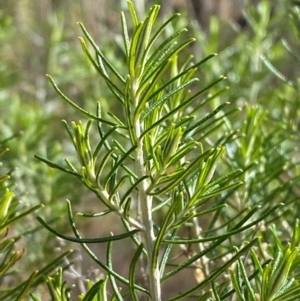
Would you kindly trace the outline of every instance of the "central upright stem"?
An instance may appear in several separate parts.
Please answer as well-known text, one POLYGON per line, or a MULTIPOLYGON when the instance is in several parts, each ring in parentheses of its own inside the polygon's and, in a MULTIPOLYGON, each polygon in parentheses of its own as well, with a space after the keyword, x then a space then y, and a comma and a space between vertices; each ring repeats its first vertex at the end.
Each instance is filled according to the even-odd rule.
MULTIPOLYGON (((150 184, 148 179, 146 179, 140 183, 138 193, 138 201, 140 206, 142 222, 145 230, 143 233, 145 242, 145 248, 147 252, 148 257, 149 288, 152 301, 161 301, 160 273, 159 270, 158 263, 152 261, 156 260, 153 256, 154 252, 155 238, 152 215, 152 196, 147 194, 147 190, 150 184)), ((137 145, 135 162, 136 166, 136 172, 139 179, 147 175, 145 164, 144 155, 144 150, 143 139, 139 139, 141 132, 141 125, 138 117, 134 122, 134 126, 135 134, 137 138, 137 145)), ((135 106, 137 106, 138 100, 134 98, 135 106)))

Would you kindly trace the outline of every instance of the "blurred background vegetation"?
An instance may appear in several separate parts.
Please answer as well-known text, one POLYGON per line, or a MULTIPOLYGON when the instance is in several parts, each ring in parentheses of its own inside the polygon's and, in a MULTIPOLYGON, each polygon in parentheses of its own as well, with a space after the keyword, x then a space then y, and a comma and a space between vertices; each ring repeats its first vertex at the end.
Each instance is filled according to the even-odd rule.
MULTIPOLYGON (((77 210, 94 211, 98 203, 91 195, 72 178, 56 171, 34 159, 35 153, 59 163, 66 157, 72 161, 75 153, 60 120, 74 121, 83 117, 60 99, 46 79, 45 74, 51 74, 63 92, 76 103, 87 110, 94 111, 96 100, 101 102, 103 112, 108 107, 118 116, 118 104, 83 56, 77 37, 82 35, 76 22, 82 21, 109 60, 122 72, 124 65, 123 51, 120 47, 120 10, 127 11, 126 0, 93 0, 85 1, 63 0, 1 0, 0 8, 0 148, 8 147, 10 151, 3 156, 4 171, 12 173, 11 184, 15 182, 14 192, 21 201, 24 208, 42 203, 46 206, 37 213, 54 222, 56 229, 61 229, 66 225, 65 202, 66 197, 77 205, 77 210)), ((290 181, 298 175, 299 113, 299 62, 289 52, 282 41, 299 52, 299 41, 295 37, 291 20, 291 9, 298 5, 297 1, 281 0, 265 1, 263 6, 260 1, 228 0, 193 1, 169 0, 152 1, 140 0, 134 2, 141 17, 152 4, 162 4, 161 16, 162 21, 175 12, 181 12, 184 17, 179 21, 189 28, 189 35, 196 37, 197 41, 190 50, 198 60, 211 53, 218 53, 217 57, 207 63, 199 77, 202 85, 209 83, 221 75, 227 75, 227 80, 211 90, 207 98, 225 88, 203 110, 206 114, 222 102, 229 101, 234 105, 224 113, 228 115, 218 129, 203 128, 204 134, 215 133, 210 136, 203 136, 203 143, 215 145, 224 139, 226 131, 227 158, 223 164, 251 170, 245 176, 254 178, 243 191, 246 201, 242 206, 250 206, 267 193, 274 203, 284 199, 294 205, 286 209, 285 216, 292 221, 300 210, 294 203, 299 193, 299 187, 290 181), (262 58, 271 62, 286 81, 278 78, 264 62, 262 58), (261 122, 260 132, 252 133, 253 125, 261 122), (253 145, 249 154, 244 151, 249 144, 253 145), (239 144, 232 143, 237 137, 241 138, 239 144), (248 167, 257 164, 257 170, 248 167)), ((26 249, 26 253, 16 267, 20 272, 20 279, 25 279, 29 270, 39 269, 65 247, 45 230, 34 231, 40 227, 32 215, 10 232, 25 234, 17 247, 26 249)), ((85 221, 82 230, 86 236, 93 237, 112 231, 112 226, 103 227, 103 223, 85 221)), ((91 263, 87 260, 78 263, 77 270, 70 274, 72 284, 80 281, 88 274, 91 263)), ((169 27, 170 35, 176 28, 169 27)))

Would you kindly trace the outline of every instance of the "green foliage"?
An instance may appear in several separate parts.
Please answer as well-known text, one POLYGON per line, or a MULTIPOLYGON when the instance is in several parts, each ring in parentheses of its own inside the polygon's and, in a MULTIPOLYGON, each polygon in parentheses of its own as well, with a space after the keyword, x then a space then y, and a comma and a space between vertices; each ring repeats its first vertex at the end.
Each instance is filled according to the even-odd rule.
MULTIPOLYGON (((1 194, 0 199, 0 231, 1 235, 0 246, 0 277, 4 283, 16 262, 22 257, 24 251, 15 251, 15 243, 18 238, 11 238, 7 237, 8 233, 8 226, 12 224, 15 221, 27 215, 41 207, 41 205, 26 212, 21 213, 17 214, 18 207, 19 203, 15 197, 14 193, 6 186, 5 182, 10 178, 9 174, 5 174, 0 176, 0 190, 1 194)), ((14 295, 18 295, 17 299, 21 298, 25 291, 25 283, 22 289, 14 291, 14 295)), ((1 291, 1 299, 6 300, 5 296, 1 291)), ((1 154, 2 156, 8 149, 2 151, 1 154)), ((34 273, 32 277, 36 274, 34 273)))
MULTIPOLYGON (((33 271, 30 277, 25 281, 15 283, 18 278, 17 271, 13 269, 14 265, 21 259, 24 253, 24 249, 20 251, 16 251, 16 242, 21 239, 21 235, 11 236, 8 236, 15 223, 20 220, 24 223, 26 222, 26 217, 42 207, 43 207, 42 203, 26 210, 22 209, 20 211, 20 203, 6 183, 10 176, 8 173, 0 176, 0 231, 1 235, 0 244, 0 277, 1 281, 0 296, 1 300, 21 300, 29 289, 31 289, 41 283, 43 274, 51 272, 56 266, 62 264, 63 258, 73 252, 70 251, 65 253, 58 257, 53 261, 46 265, 39 271, 33 271), (13 282, 13 286, 8 285, 10 277, 14 277, 15 281, 13 282)), ((0 153, 2 155, 8 150, 6 149, 0 153)))
POLYGON ((251 259, 253 262, 256 269, 252 276, 248 278, 245 267, 242 261, 238 260, 235 270, 231 269, 230 273, 234 289, 237 295, 237 300, 257 300, 257 296, 261 296, 259 300, 273 300, 279 301, 296 300, 299 295, 300 290, 299 283, 298 265, 299 259, 299 232, 299 220, 297 220, 294 230, 292 243, 285 246, 283 246, 274 228, 272 231, 276 245, 272 253, 273 253, 274 259, 269 263, 265 263, 262 265, 257 254, 254 250, 251 250, 251 259), (248 280, 251 280, 254 279, 252 283, 248 280))
MULTIPOLYGON (((300 40, 300 9, 292 0, 261 1, 256 7, 249 7, 245 15, 248 28, 243 31, 236 26, 228 29, 231 33, 224 34, 224 23, 212 17, 208 32, 202 31, 194 21, 190 23, 191 35, 185 27, 185 19, 176 14, 161 22, 160 6, 154 4, 143 22, 130 1, 121 16, 122 35, 110 40, 109 34, 101 34, 101 48, 82 23, 78 23, 83 35, 79 40, 84 56, 80 58, 62 16, 58 14, 40 22, 37 32, 43 44, 41 57, 32 59, 32 45, 20 42, 12 19, 0 13, 0 40, 5 46, 0 52, 4 59, 0 66, 0 132, 4 139, 0 147, 12 149, 4 157, 4 176, 0 176, 0 299, 5 300, 64 301, 79 300, 176 300, 189 298, 200 300, 236 300, 291 301, 299 299, 299 207, 297 203, 299 196, 298 142, 299 138, 299 74, 297 69, 300 57, 296 50, 300 40), (80 275, 86 285, 77 292, 69 282, 65 258, 73 252, 68 250, 53 260, 53 244, 48 241, 54 237, 77 244, 85 251, 84 265, 88 258, 104 275, 93 277, 80 275), (100 219, 101 231, 109 233, 99 237, 85 237, 81 229, 91 217, 100 219), (13 189, 25 204, 20 203, 13 193, 9 178, 15 166, 14 180, 19 185, 13 189), (31 214, 41 206, 46 205, 37 220, 41 226, 34 225, 31 214), (23 244, 22 236, 30 242, 25 257, 16 242, 23 244), (22 81, 25 60, 30 62, 26 85, 22 81), (12 56, 21 57, 24 52, 20 66, 12 64, 12 56), (65 134, 60 129, 56 120, 64 117, 65 134), (48 74, 49 86, 40 77, 41 73, 51 73, 55 80, 48 74), (62 106, 55 98, 54 91, 70 106, 62 106), (72 234, 66 233, 66 223, 70 224, 72 234), (99 200, 94 208, 90 203, 91 199, 99 200), (67 208, 59 201, 67 197, 67 208), (43 294, 42 281, 49 293, 43 294), (122 271, 118 257, 125 264, 122 271), (45 164, 31 158, 37 153, 36 157, 45 164), (30 264, 32 270, 24 272, 30 264)), ((28 41, 33 38, 29 31, 24 31, 28 41)))
POLYGON ((1 264, 1 268, 0 275, 2 279, 6 273, 15 263, 22 256, 22 252, 13 252, 13 248, 14 240, 6 237, 5 231, 7 227, 11 222, 9 218, 13 214, 17 207, 18 203, 14 197, 14 193, 12 193, 9 189, 4 187, 4 181, 8 179, 10 175, 2 175, 0 179, 1 187, 1 191, 2 193, 0 203, 1 204, 0 211, 0 227, 1 235, 5 234, 1 241, 1 257, 4 259, 1 264))
MULTIPOLYGON (((49 290, 51 298, 51 300, 60 301, 69 301, 70 299, 70 292, 71 288, 66 287, 66 283, 62 281, 62 269, 60 268, 54 276, 55 277, 46 277, 45 281, 49 290)), ((33 293, 31 296, 34 301, 40 301, 40 299, 36 296, 33 293)))
MULTIPOLYGON (((94 194, 106 208, 100 213, 79 213, 85 217, 109 215, 121 220, 126 233, 97 238, 82 238, 73 218, 71 202, 67 201, 69 221, 75 237, 66 236, 53 229, 41 217, 37 220, 51 232, 57 236, 80 244, 94 262, 98 264, 108 275, 94 284, 89 281, 87 294, 81 296, 81 300, 123 300, 129 295, 134 301, 149 297, 153 300, 162 300, 161 284, 192 266, 195 271, 195 284, 175 292, 166 299, 170 301, 191 297, 201 300, 223 300, 234 295, 237 300, 294 300, 299 294, 297 274, 293 277, 299 257, 299 222, 294 229, 294 236, 291 244, 284 244, 275 228, 266 229, 274 222, 284 217, 291 225, 295 219, 292 209, 298 196, 293 190, 299 179, 297 167, 291 156, 293 144, 284 133, 285 127, 275 124, 271 114, 260 105, 251 106, 263 85, 262 60, 278 76, 278 72, 266 58, 264 45, 272 19, 270 2, 263 1, 256 11, 250 11, 246 18, 256 35, 249 48, 240 55, 239 59, 246 59, 250 69, 238 70, 246 77, 253 76, 255 80, 250 90, 251 101, 242 109, 245 117, 241 124, 240 111, 227 101, 220 101, 220 95, 227 90, 221 83, 226 78, 218 74, 213 62, 214 54, 197 61, 185 54, 196 40, 185 36, 186 28, 176 30, 166 38, 165 31, 179 17, 175 14, 158 28, 156 24, 160 6, 154 5, 144 21, 140 21, 131 2, 127 2, 133 25, 128 26, 125 14, 121 13, 124 58, 126 62, 122 70, 118 70, 107 58, 83 25, 79 23, 84 36, 80 42, 87 60, 106 84, 120 108, 118 115, 101 108, 101 102, 96 103, 95 114, 80 107, 65 95, 49 74, 48 79, 60 97, 89 119, 85 124, 81 121, 64 124, 78 157, 78 163, 68 160, 62 165, 39 156, 35 156, 49 166, 75 177, 94 194), (112 242, 130 237, 136 248, 128 270, 128 279, 119 274, 113 267, 112 242), (87 244, 107 242, 107 262, 101 261, 87 244), (185 259, 178 264, 172 264, 172 258, 179 250, 179 244, 189 250, 185 259), (136 281, 138 271, 145 271, 149 278, 143 286, 136 281), (196 77, 202 69, 211 71, 204 81, 196 77), (224 275, 230 270, 230 279, 224 275), (273 232, 273 239, 267 234, 273 232), (202 231, 203 223, 207 225, 202 231)), ((70 300, 60 270, 54 279, 47 278, 49 289, 53 300, 70 300)), ((297 8, 292 12, 294 28, 297 28, 297 8)), ((296 89, 297 85, 283 80, 296 89)), ((246 67, 241 62, 237 67, 246 67)), ((240 90, 241 95, 247 91, 240 90)))

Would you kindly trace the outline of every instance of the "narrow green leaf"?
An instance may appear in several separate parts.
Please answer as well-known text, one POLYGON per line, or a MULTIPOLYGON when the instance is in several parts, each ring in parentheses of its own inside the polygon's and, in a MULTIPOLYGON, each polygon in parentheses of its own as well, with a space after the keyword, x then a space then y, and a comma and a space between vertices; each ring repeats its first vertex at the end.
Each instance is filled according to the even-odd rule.
POLYGON ((35 278, 37 277, 38 271, 34 271, 36 272, 33 272, 22 289, 21 291, 14 300, 16 301, 20 301, 24 300, 23 298, 26 292, 31 286, 32 285, 35 278))
POLYGON ((112 241, 119 240, 126 238, 135 234, 141 230, 136 229, 126 233, 122 234, 99 238, 89 238, 83 239, 85 238, 80 238, 80 239, 64 235, 59 233, 52 228, 40 217, 36 217, 37 220, 49 231, 59 237, 68 241, 70 241, 82 244, 83 243, 99 243, 112 241))
POLYGON ((250 251, 252 256, 253 262, 254 260, 255 265, 258 269, 260 275, 264 274, 263 273, 263 269, 259 259, 256 252, 255 251, 251 249, 250 251))
POLYGON ((62 98, 63 99, 73 107, 80 112, 93 119, 104 123, 113 126, 115 126, 115 124, 111 122, 101 118, 99 118, 96 116, 83 109, 70 100, 66 95, 62 93, 62 92, 58 87, 51 76, 47 74, 46 75, 46 76, 56 91, 62 98))
POLYGON ((110 187, 109 194, 110 194, 109 198, 110 202, 116 195, 120 189, 121 186, 122 188, 124 184, 127 179, 131 177, 129 175, 125 175, 121 177, 117 184, 115 184, 111 189, 110 187))
MULTIPOLYGON (((169 258, 169 255, 172 249, 173 245, 174 244, 167 244, 163 253, 161 256, 160 267, 160 277, 162 278, 164 273, 165 267, 169 258)), ((171 234, 171 239, 172 241, 175 237, 177 231, 175 230, 173 230, 171 234)))
POLYGON ((26 216, 41 208, 45 207, 44 206, 43 204, 39 204, 35 206, 22 213, 17 215, 10 218, 5 222, 0 225, 0 230, 4 229, 10 225, 12 223, 13 223, 18 220, 21 219, 26 216))
POLYGON ((62 122, 66 129, 72 142, 75 149, 76 149, 76 138, 73 133, 73 128, 70 127, 66 120, 62 120, 62 122))
POLYGON ((174 48, 177 43, 178 42, 171 42, 174 40, 182 33, 188 31, 186 30, 188 29, 184 28, 176 32, 165 40, 163 43, 160 44, 147 61, 145 65, 145 70, 141 81, 142 83, 146 81, 146 79, 151 77, 150 74, 153 73, 154 68, 156 68, 162 61, 166 56, 168 52, 169 52, 174 48))
MULTIPOLYGON (((112 290, 113 288, 114 295, 117 301, 125 301, 120 293, 121 288, 118 288, 115 278, 112 274, 108 274, 109 279, 111 284, 112 290)), ((112 242, 108 242, 107 251, 106 255, 107 265, 109 269, 113 270, 112 261, 112 242)))
POLYGON ((103 145, 106 143, 108 138, 116 131, 117 127, 113 127, 102 137, 101 138, 98 144, 95 149, 94 153, 93 154, 93 160, 96 161, 98 155, 103 145))
POLYGON ((97 171, 96 172, 96 181, 94 182, 99 183, 100 181, 100 177, 102 174, 104 168, 109 159, 113 156, 112 155, 116 150, 116 148, 114 147, 107 151, 107 152, 104 156, 101 162, 98 167, 97 171))
POLYGON ((162 156, 164 165, 165 166, 169 163, 169 159, 174 155, 175 155, 178 149, 178 147, 185 129, 180 127, 176 128, 174 123, 172 123, 169 129, 168 136, 167 134, 166 140, 163 146, 162 152, 162 156))
POLYGON ((210 59, 217 55, 216 54, 212 54, 208 56, 204 58, 204 59, 197 63, 184 70, 180 73, 168 81, 152 93, 146 101, 147 103, 161 92, 165 90, 166 90, 166 88, 176 81, 184 77, 187 73, 192 71, 193 72, 199 67, 210 59))
POLYGON ((147 98, 149 94, 150 94, 155 90, 158 83, 162 78, 164 73, 167 69, 169 67, 170 61, 166 61, 160 65, 160 67, 155 75, 153 79, 150 79, 139 86, 139 88, 137 92, 137 96, 139 96, 145 89, 145 94, 141 95, 140 100, 137 106, 134 115, 134 119, 138 119, 141 112, 145 107, 147 102, 147 98))
POLYGON ((155 109, 159 106, 163 104, 170 98, 185 88, 192 83, 193 83, 200 80, 197 78, 193 78, 187 82, 177 87, 163 96, 163 97, 157 100, 146 110, 142 113, 140 118, 141 120, 141 121, 146 118, 148 114, 149 114, 155 109))
POLYGON ((122 33, 125 49, 126 57, 128 61, 130 45, 130 40, 128 32, 127 24, 124 12, 121 12, 121 19, 122 29, 122 33))
POLYGON ((136 64, 136 78, 140 78, 141 74, 143 74, 144 70, 144 63, 142 60, 143 56, 144 58, 145 41, 147 28, 147 24, 149 21, 149 15, 142 23, 141 21, 142 26, 141 31, 138 38, 136 48, 136 53, 135 58, 136 64))
POLYGON ((77 216, 89 217, 88 218, 94 217, 98 217, 106 215, 114 211, 110 210, 112 209, 109 209, 105 210, 101 211, 103 212, 97 213, 85 213, 79 212, 78 211, 77 216))
POLYGON ((135 27, 137 27, 139 25, 139 21, 137 16, 136 13, 135 9, 132 2, 131 1, 127 1, 127 3, 132 19, 135 27))
POLYGON ((41 301, 41 299, 40 299, 35 295, 31 293, 30 296, 33 300, 34 301, 41 301))
POLYGON ((236 275, 236 271, 235 271, 231 268, 229 268, 229 271, 232 284, 236 294, 237 294, 237 295, 239 299, 237 300, 241 301, 245 300, 244 297, 244 296, 239 285, 239 282, 236 275))
MULTIPOLYGON (((177 204, 175 200, 174 200, 172 204, 169 208, 165 216, 164 221, 160 229, 155 242, 153 250, 153 258, 152 263, 151 270, 153 270, 157 267, 155 266, 158 261, 160 250, 165 234, 167 233, 167 229, 170 229, 170 225, 172 224, 171 220, 174 214, 177 204)), ((173 199, 177 198, 176 197, 176 192, 174 189, 173 194, 173 199)), ((172 230, 175 234, 176 229, 172 230)))
POLYGON ((72 171, 77 174, 79 174, 79 173, 74 166, 69 160, 65 158, 64 160, 67 165, 71 171, 72 171))
POLYGON ((199 217, 205 215, 209 213, 211 213, 215 211, 220 211, 222 209, 227 207, 229 205, 225 204, 220 204, 222 205, 218 205, 213 207, 206 210, 203 210, 199 212, 194 215, 195 217, 199 217))
MULTIPOLYGON (((107 187, 105 187, 105 190, 108 191, 109 196, 109 200, 112 200, 111 195, 115 189, 116 184, 117 186, 118 170, 115 170, 117 171, 113 174, 112 175, 107 184, 107 187)), ((113 168, 113 165, 114 167, 116 161, 120 158, 120 156, 118 156, 117 160, 114 160, 114 158, 111 162, 111 167, 109 168, 113 168)), ((117 191, 115 191, 114 198, 117 199, 119 198, 119 192, 117 191)), ((129 175, 125 175, 125 177, 127 176, 129 175)))
POLYGON ((179 221, 179 217, 178 220, 178 222, 171 224, 173 225, 169 228, 173 230, 173 229, 177 229, 178 227, 178 229, 184 225, 186 225, 189 221, 195 217, 194 212, 190 212, 192 213, 189 213, 184 216, 183 215, 179 221))
MULTIPOLYGON (((174 181, 185 172, 186 169, 182 167, 180 167, 175 170, 169 173, 161 175, 160 176, 157 181, 158 181, 156 185, 157 186, 162 185, 166 183, 171 183, 169 182, 174 181)), ((152 183, 154 186, 154 182, 156 183, 153 179, 152 183)))
POLYGON ((138 24, 133 35, 132 40, 130 45, 129 58, 128 64, 129 68, 129 73, 133 80, 135 80, 137 69, 140 66, 137 66, 137 60, 139 55, 138 50, 138 45, 140 38, 141 33, 143 28, 143 22, 142 22, 138 24))
POLYGON ((49 167, 60 170, 64 172, 72 175, 78 177, 76 178, 82 179, 82 175, 79 174, 74 172, 73 170, 70 170, 63 167, 44 158, 43 158, 38 155, 34 155, 35 158, 47 164, 49 167))
POLYGON ((130 210, 132 198, 130 196, 126 201, 124 207, 124 214, 125 218, 128 218, 130 215, 130 210))
POLYGON ((230 102, 225 102, 219 106, 212 112, 208 114, 203 118, 199 121, 190 127, 186 129, 185 135, 186 135, 195 129, 208 120, 214 116, 223 109, 226 105, 230 104, 230 102))
POLYGON ((240 181, 233 183, 226 186, 222 187, 219 188, 219 185, 217 185, 208 190, 203 193, 203 195, 198 198, 197 204, 199 204, 198 201, 201 200, 206 199, 219 194, 224 191, 229 190, 235 188, 244 184, 244 182, 240 181))
MULTIPOLYGON (((126 150, 125 149, 118 141, 114 139, 114 140, 111 141, 116 145, 116 146, 122 153, 123 155, 126 154, 126 150)), ((135 161, 135 158, 131 155, 130 155, 127 157, 133 161, 135 161)))
POLYGON ((176 47, 177 43, 173 45, 172 45, 166 50, 165 50, 157 60, 157 61, 152 67, 144 78, 142 79, 141 83, 143 86, 143 83, 154 77, 158 70, 159 70, 162 63, 166 62, 176 55, 182 50, 190 44, 194 42, 196 40, 193 38, 191 38, 183 42, 176 47))
POLYGON ((106 301, 107 299, 106 292, 106 288, 107 276, 105 279, 101 279, 94 284, 88 291, 82 300, 83 301, 94 301, 96 296, 97 295, 98 295, 101 301, 106 301))
MULTIPOLYGON (((100 142, 104 139, 104 148, 105 146, 106 150, 110 150, 111 148, 111 147, 108 142, 106 138, 105 140, 104 137, 107 135, 103 133, 105 132, 104 131, 102 126, 101 123, 98 123, 98 131, 101 138, 100 142)), ((121 167, 131 176, 136 179, 138 178, 128 167, 123 164, 121 164, 121 167)), ((112 154, 112 158, 115 159, 117 158, 117 155, 113 153, 112 154)))
POLYGON ((86 45, 84 40, 81 38, 79 38, 82 48, 87 57, 92 64, 96 70, 102 77, 108 85, 117 98, 122 103, 124 102, 123 97, 122 91, 119 89, 103 71, 95 61, 89 51, 86 45))
POLYGON ((105 77, 109 78, 109 75, 106 70, 105 67, 103 60, 100 56, 96 54, 95 57, 97 63, 96 65, 100 68, 101 72, 102 73, 103 73, 105 77))
POLYGON ((153 26, 154 25, 160 9, 160 6, 158 5, 154 5, 150 10, 149 16, 147 22, 147 26, 145 35, 144 40, 144 49, 146 50, 148 46, 150 40, 151 34, 151 33, 153 26))
POLYGON ((105 187, 107 186, 108 182, 108 181, 116 171, 119 167, 129 156, 137 147, 137 145, 134 145, 118 160, 116 162, 108 174, 105 179, 104 186, 105 187))
POLYGON ((153 45, 155 41, 156 41, 158 37, 162 32, 168 25, 170 23, 176 18, 180 16, 180 15, 181 14, 177 13, 173 15, 165 22, 163 24, 156 32, 152 37, 148 44, 148 45, 145 51, 145 55, 147 55, 149 53, 150 49, 153 45))
POLYGON ((296 84, 291 81, 284 75, 278 70, 275 67, 265 56, 261 55, 262 60, 268 69, 277 77, 290 86, 298 90, 299 88, 296 84))
POLYGON ((248 276, 244 266, 241 259, 239 257, 238 262, 238 264, 240 268, 241 272, 241 273, 243 276, 245 287, 246 287, 249 299, 249 301, 257 301, 255 294, 248 278, 248 276))
POLYGON ((136 265, 140 257, 143 250, 143 244, 141 243, 138 247, 138 248, 134 256, 130 265, 129 274, 129 287, 131 294, 132 297, 134 301, 139 301, 139 299, 136 293, 135 284, 135 273, 136 265))
POLYGON ((280 300, 289 301, 293 301, 298 299, 300 292, 300 287, 298 286, 290 287, 295 283, 295 279, 292 278, 282 290, 277 293, 279 294, 275 296, 273 300, 276 301, 282 301, 280 300))
POLYGON ((189 141, 191 142, 184 143, 182 147, 180 147, 177 151, 170 159, 167 166, 171 166, 175 164, 181 160, 183 158, 189 153, 197 148, 198 146, 196 141, 189 141))
POLYGON ((173 199, 173 202, 176 202, 177 205, 175 209, 175 219, 177 219, 181 214, 182 216, 184 215, 183 213, 185 210, 185 202, 184 195, 182 191, 179 191, 178 193, 177 191, 173 199))
POLYGON ((125 82, 124 78, 119 74, 113 66, 113 65, 109 63, 109 62, 102 53, 99 48, 94 41, 87 31, 84 26, 81 22, 78 22, 78 24, 81 28, 85 36, 93 47, 97 54, 105 63, 108 67, 119 80, 120 82, 124 84, 125 82))
MULTIPOLYGON (((103 280, 103 281, 100 286, 98 294, 98 298, 102 301, 107 301, 107 293, 108 295, 106 287, 108 278, 108 276, 106 276, 103 280)), ((93 300, 91 297, 90 300, 86 300, 89 301, 93 301, 93 300)), ((93 288, 94 286, 89 291, 89 292, 94 289, 93 288)), ((96 291, 97 291, 96 287, 95 290, 96 291)))
POLYGON ((294 227, 292 239, 291 244, 292 248, 297 247, 295 246, 299 246, 300 242, 300 223, 299 219, 296 219, 294 227))
POLYGON ((160 189, 152 190, 154 191, 149 190, 148 193, 150 195, 156 195, 162 194, 170 190, 180 183, 181 181, 189 175, 190 175, 198 168, 201 161, 205 160, 213 151, 214 150, 207 150, 202 154, 197 157, 194 161, 190 163, 186 169, 177 177, 169 184, 164 187, 160 189))
POLYGON ((143 181, 148 178, 148 176, 144 176, 134 182, 131 186, 126 192, 122 198, 120 202, 120 206, 121 205, 125 202, 127 198, 132 192, 133 191, 136 189, 138 189, 139 184, 143 181))
POLYGON ((154 5, 150 10, 150 12, 144 23, 144 27, 143 32, 144 30, 143 38, 140 40, 141 46, 143 49, 141 61, 140 63, 142 67, 139 74, 140 76, 143 72, 146 61, 151 45, 151 43, 149 48, 149 43, 151 35, 152 28, 154 24, 160 9, 160 5, 154 5))
POLYGON ((202 194, 203 189, 210 181, 214 174, 216 167, 216 162, 219 156, 221 156, 224 151, 224 147, 216 147, 218 148, 214 149, 212 154, 203 164, 197 181, 197 185, 196 187, 197 193, 194 194, 193 198, 190 202, 192 205, 194 202, 196 198, 197 200, 198 196, 198 195, 202 194))
POLYGON ((171 197, 165 199, 164 201, 162 200, 158 197, 157 198, 160 202, 157 206, 153 207, 152 212, 154 212, 164 207, 171 201, 171 197))
POLYGON ((131 87, 133 86, 132 80, 129 74, 127 77, 125 89, 125 113, 127 124, 127 126, 130 138, 133 145, 136 144, 136 135, 134 129, 132 117, 132 107, 134 107, 137 105, 133 103, 134 99, 132 99, 131 87))
POLYGON ((220 78, 204 88, 188 99, 179 105, 168 113, 164 115, 164 116, 154 123, 143 132, 139 138, 140 139, 143 137, 150 131, 154 128, 158 126, 165 120, 176 113, 181 109, 189 104, 193 101, 201 94, 208 90, 213 86, 217 84, 218 82, 222 81, 225 77, 221 76, 220 78))
POLYGON ((214 294, 215 300, 216 301, 221 301, 220 297, 215 286, 215 282, 213 280, 212 285, 212 289, 214 294))
POLYGON ((107 115, 111 117, 117 122, 118 126, 118 128, 120 128, 127 129, 123 122, 114 114, 111 112, 107 112, 107 115))
POLYGON ((292 49, 290 45, 287 41, 286 39, 282 39, 282 43, 283 45, 286 49, 294 58, 300 62, 300 56, 294 51, 292 49))

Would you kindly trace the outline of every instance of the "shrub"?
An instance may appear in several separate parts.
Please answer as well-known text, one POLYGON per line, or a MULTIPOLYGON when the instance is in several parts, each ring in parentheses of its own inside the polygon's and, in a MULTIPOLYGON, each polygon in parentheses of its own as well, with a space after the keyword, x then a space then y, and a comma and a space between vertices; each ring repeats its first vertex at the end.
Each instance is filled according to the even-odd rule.
MULTIPOLYGON (((104 48, 99 47, 83 25, 79 23, 84 36, 80 41, 85 57, 108 88, 103 95, 92 111, 90 102, 85 109, 72 101, 49 74, 47 78, 61 98, 87 120, 63 123, 77 156, 77 162, 72 155, 62 163, 58 162, 60 155, 53 156, 56 161, 38 154, 36 158, 64 174, 63 178, 72 177, 90 192, 82 208, 90 211, 88 204, 91 195, 98 200, 97 212, 77 212, 78 218, 100 219, 101 232, 108 234, 95 238, 84 238, 73 214, 77 210, 73 200, 67 200, 66 220, 70 223, 73 235, 69 235, 53 226, 53 214, 63 214, 50 208, 54 212, 36 220, 58 238, 78 244, 104 275, 100 278, 86 277, 86 291, 81 291, 80 300, 176 300, 190 298, 200 300, 251 300, 278 301, 297 300, 300 294, 299 277, 299 253, 300 227, 298 219, 299 171, 297 160, 299 101, 299 81, 288 77, 297 75, 292 67, 290 74, 284 75, 283 62, 300 61, 299 56, 293 48, 299 42, 300 14, 296 5, 287 12, 279 9, 285 3, 279 0, 272 10, 270 1, 262 1, 257 7, 249 10, 245 17, 252 28, 237 35, 231 45, 219 49, 220 22, 215 19, 211 19, 210 40, 196 30, 194 32, 201 42, 202 58, 198 60, 189 54, 198 47, 194 38, 188 37, 177 13, 160 25, 158 4, 152 7, 144 21, 139 20, 133 5, 129 0, 128 5, 131 22, 121 13, 122 35, 121 55, 116 56, 112 63, 104 48), (284 18, 288 13, 296 39, 287 31, 280 32, 275 29, 286 22, 284 18), (95 249, 94 245, 101 247, 99 255, 95 249), (216 50, 220 52, 219 56, 210 53, 216 50), (228 73, 228 80, 223 76, 222 72, 228 73), (285 50, 291 55, 288 59, 285 50)), ((72 287, 66 284, 62 262, 66 252, 21 284, 3 293, 2 298, 21 300, 28 288, 35 287, 44 279, 48 287, 51 300, 72 300, 72 287), (54 275, 50 272, 55 268, 59 268, 54 275)), ((22 214, 14 214, 17 202, 7 189, 0 204, 0 229, 5 229, 9 223, 40 207, 39 205, 22 214)), ((13 251, 13 241, 5 236, 1 243, 3 273, 21 256, 13 251)), ((33 301, 40 301, 44 298, 36 291, 30 295, 33 301)), ((55 185, 63 186, 58 180, 55 185)))
MULTIPOLYGON (((191 296, 200 300, 224 300, 229 297, 238 300, 295 300, 299 294, 297 263, 299 259, 299 224, 291 212, 296 200, 296 194, 292 191, 298 181, 297 170, 289 155, 292 144, 285 138, 281 127, 274 124, 273 118, 260 106, 248 104, 243 111, 245 118, 242 124, 231 119, 234 114, 240 119, 241 111, 237 107, 221 101, 220 94, 225 90, 216 88, 225 77, 214 77, 205 85, 195 76, 200 68, 205 71, 205 64, 214 58, 214 53, 197 62, 185 54, 194 38, 182 38, 186 30, 181 29, 162 39, 163 33, 179 15, 174 15, 160 26, 155 25, 160 6, 153 6, 144 21, 139 20, 132 3, 128 3, 134 29, 129 30, 124 13, 121 14, 124 57, 126 62, 121 73, 110 63, 83 25, 79 23, 85 38, 79 39, 88 60, 111 91, 111 97, 118 101, 120 111, 117 115, 109 111, 102 112, 99 102, 94 113, 79 107, 66 96, 55 83, 51 76, 47 76, 54 88, 65 101, 90 119, 86 122, 63 122, 78 156, 77 164, 66 159, 64 166, 36 156, 49 165, 75 177, 93 193, 106 208, 101 213, 80 213, 85 217, 111 215, 122 222, 125 233, 97 238, 82 238, 74 220, 71 202, 67 200, 68 216, 75 237, 71 237, 56 231, 40 218, 39 222, 58 237, 79 243, 91 258, 108 274, 95 283, 89 282, 89 291, 81 296, 83 300, 129 299, 177 300, 191 296), (114 267, 113 242, 122 239, 132 240, 135 250, 130 263, 127 277, 120 275, 114 267), (174 287, 171 297, 162 292, 162 285, 180 273, 182 284, 178 289, 174 287), (106 261, 100 260, 88 245, 95 243, 107 243, 106 261), (194 279, 187 288, 182 280, 183 270, 193 268, 194 279), (289 231, 294 222, 293 235, 287 244, 282 241, 280 231, 289 231), (284 218, 288 221, 288 226, 278 220, 284 218), (208 112, 209 105, 214 107, 208 112), (275 220, 277 226, 271 226, 275 220)), ((269 2, 262 2, 257 9, 266 28, 270 15, 269 2)), ((51 281, 50 292, 61 289, 60 295, 66 295, 60 272, 51 281)), ((296 8, 294 14, 294 26, 299 22, 296 8)), ((274 70, 265 58, 266 65, 274 70)))

